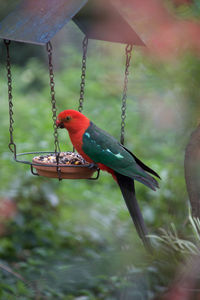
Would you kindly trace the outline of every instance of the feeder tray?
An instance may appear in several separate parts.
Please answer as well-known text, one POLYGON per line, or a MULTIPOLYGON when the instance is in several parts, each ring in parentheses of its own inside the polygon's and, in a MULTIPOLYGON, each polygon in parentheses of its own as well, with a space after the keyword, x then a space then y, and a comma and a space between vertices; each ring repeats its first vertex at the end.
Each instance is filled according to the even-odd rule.
POLYGON ((50 178, 67 179, 84 179, 95 180, 99 178, 99 170, 96 166, 85 161, 78 153, 70 152, 62 152, 58 153, 52 152, 42 151, 40 152, 31 152, 21 153, 15 154, 14 159, 16 162, 30 165, 32 174, 38 176, 42 176, 50 178), (33 158, 26 158, 31 155, 33 158), (96 176, 93 177, 93 175, 96 171, 96 176), (37 171, 36 173, 34 170, 35 168, 37 171), (58 165, 57 162, 57 156, 58 158, 58 165))
POLYGON ((85 161, 79 154, 72 152, 62 152, 57 154, 58 156, 58 164, 57 162, 57 158, 55 153, 51 153, 46 155, 42 155, 34 157, 32 165, 37 171, 38 175, 52 178, 69 179, 87 179, 92 178, 94 173, 97 169, 90 164, 85 161))

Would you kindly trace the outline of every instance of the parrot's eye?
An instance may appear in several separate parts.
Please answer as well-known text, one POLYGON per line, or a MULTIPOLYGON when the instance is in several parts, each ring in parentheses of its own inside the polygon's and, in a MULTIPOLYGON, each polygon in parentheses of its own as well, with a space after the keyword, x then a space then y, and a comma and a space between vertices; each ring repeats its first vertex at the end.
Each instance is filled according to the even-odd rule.
POLYGON ((69 121, 71 118, 71 116, 68 116, 64 119, 67 121, 69 121))

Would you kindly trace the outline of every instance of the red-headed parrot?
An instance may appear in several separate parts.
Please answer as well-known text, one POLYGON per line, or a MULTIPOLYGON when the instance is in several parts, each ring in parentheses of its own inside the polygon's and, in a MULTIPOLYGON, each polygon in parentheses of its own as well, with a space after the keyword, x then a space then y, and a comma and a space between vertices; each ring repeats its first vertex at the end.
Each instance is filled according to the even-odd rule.
POLYGON ((147 173, 150 173, 160 178, 158 174, 143 163, 133 154, 108 133, 98 127, 86 117, 86 116, 79 112, 74 110, 65 110, 58 114, 56 123, 58 128, 65 128, 68 130, 69 136, 74 147, 80 155, 82 155, 84 159, 90 163, 97 165, 100 169, 109 172, 117 182, 120 188, 125 201, 138 233, 144 243, 147 247, 150 245, 149 240, 146 238, 147 232, 142 215, 139 208, 135 195, 134 180, 137 180, 153 190, 159 187, 157 181, 147 173))

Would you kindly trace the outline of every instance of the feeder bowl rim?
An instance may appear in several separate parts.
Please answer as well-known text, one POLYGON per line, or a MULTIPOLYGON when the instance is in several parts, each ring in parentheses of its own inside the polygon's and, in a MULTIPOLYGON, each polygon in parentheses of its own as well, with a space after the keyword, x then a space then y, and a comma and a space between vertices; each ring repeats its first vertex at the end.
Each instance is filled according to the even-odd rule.
MULTIPOLYGON (((100 168, 94 166, 94 165, 90 163, 77 165, 69 164, 70 165, 60 164, 50 164, 36 163, 32 161, 22 160, 20 160, 16 159, 20 156, 30 155, 35 154, 55 154, 55 152, 49 151, 41 151, 37 152, 30 152, 18 153, 14 158, 14 159, 16 162, 30 165, 35 166, 53 167, 62 167, 67 168, 71 167, 75 168, 80 167, 85 167, 97 170, 100 168)), ((70 152, 69 150, 68 152, 70 152)))

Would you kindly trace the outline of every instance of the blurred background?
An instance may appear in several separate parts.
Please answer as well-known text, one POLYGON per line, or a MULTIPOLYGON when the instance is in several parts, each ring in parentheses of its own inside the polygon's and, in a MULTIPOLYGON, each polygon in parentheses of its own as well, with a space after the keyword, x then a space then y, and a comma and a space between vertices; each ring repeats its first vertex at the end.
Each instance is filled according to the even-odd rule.
MULTIPOLYGON (((102 172, 99 181, 75 180, 58 180, 33 176, 27 166, 14 162, 8 149, 9 135, 7 88, 5 61, 6 57, 5 46, 0 42, 1 64, 0 70, 1 86, 0 99, 1 103, 0 120, 1 129, 0 140, 0 163, 1 167, 0 196, 0 299, 62 299, 66 300, 121 299, 155 299, 164 293, 172 282, 180 263, 188 256, 198 253, 199 236, 194 234, 197 225, 188 222, 189 205, 184 176, 184 152, 191 133, 199 123, 200 62, 198 51, 198 20, 200 16, 200 6, 198 1, 150 1, 151 17, 155 13, 155 24, 151 20, 151 33, 146 20, 138 30, 146 29, 145 36, 149 48, 134 47, 129 76, 125 144, 131 151, 161 176, 160 189, 155 192, 136 182, 136 193, 146 223, 155 245, 156 250, 153 256, 146 253, 138 237, 118 187, 109 175, 102 172), (160 7, 169 19, 161 24, 159 12, 160 7)), ((54 146, 47 55, 44 47, 12 42, 10 48, 12 61, 14 116, 14 136, 18 152, 39 151, 54 151, 54 146)), ((117 138, 120 139, 121 103, 125 64, 125 45, 90 40, 88 48, 87 70, 84 109, 83 113, 101 127, 117 138)), ((77 109, 79 96, 80 84, 83 35, 71 21, 53 39, 53 61, 55 72, 56 96, 58 111, 66 109, 77 109)), ((62 151, 71 151, 72 147, 66 131, 62 130, 59 137, 62 151)), ((133 17, 131 8, 128 13, 130 21, 133 17)), ((140 10, 139 2, 135 0, 136 7, 140 10)), ((7 9, 1 2, 0 9, 7 9)), ((147 1, 140 1, 145 5, 147 1)))

